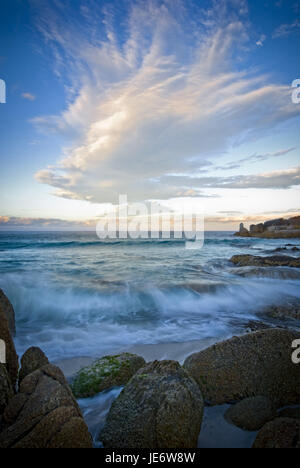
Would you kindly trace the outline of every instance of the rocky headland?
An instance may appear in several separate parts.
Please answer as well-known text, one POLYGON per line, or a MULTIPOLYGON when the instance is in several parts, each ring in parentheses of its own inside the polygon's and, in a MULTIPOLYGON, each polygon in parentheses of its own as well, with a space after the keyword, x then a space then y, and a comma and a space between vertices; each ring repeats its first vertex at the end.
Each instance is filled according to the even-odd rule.
POLYGON ((239 231, 235 233, 235 236, 244 237, 253 237, 273 239, 288 238, 300 238, 300 216, 296 216, 288 219, 281 218, 273 220, 268 221, 255 225, 251 225, 249 229, 245 228, 244 224, 241 223, 239 231))

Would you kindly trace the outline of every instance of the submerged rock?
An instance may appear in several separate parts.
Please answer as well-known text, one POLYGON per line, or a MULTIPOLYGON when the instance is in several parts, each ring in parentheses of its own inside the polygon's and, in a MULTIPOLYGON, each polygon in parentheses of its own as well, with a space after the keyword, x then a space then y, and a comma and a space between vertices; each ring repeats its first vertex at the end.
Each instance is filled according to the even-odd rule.
POLYGON ((286 247, 279 247, 274 250, 276 252, 289 251, 298 252, 300 249, 295 246, 294 246, 290 248, 287 247, 289 246, 284 246, 286 247))
POLYGON ((76 398, 84 398, 91 397, 103 391, 116 386, 124 386, 138 370, 145 365, 145 360, 141 357, 134 354, 126 353, 114 356, 106 356, 96 361, 91 365, 80 370, 77 374, 72 384, 72 389, 76 398))
POLYGON ((0 313, 1 315, 1 311, 6 317, 8 322, 10 333, 14 336, 16 332, 15 321, 15 315, 13 307, 9 300, 1 289, 0 290, 0 313))
POLYGON ((272 326, 263 322, 252 320, 245 325, 246 332, 247 330, 248 334, 250 332, 254 332, 269 329, 273 328, 272 326))
POLYGON ((254 443, 253 448, 300 448, 300 421, 295 419, 285 418, 277 418, 263 427, 259 433, 254 443))
POLYGON ((300 337, 300 333, 281 329, 269 329, 233 338, 215 345, 199 353, 191 355, 184 363, 184 367, 197 382, 206 401, 212 405, 217 405, 242 400, 249 397, 263 395, 269 398, 277 408, 287 405, 300 403, 300 377, 299 366, 293 364, 291 357, 292 353, 292 342, 300 337))
POLYGON ((3 414, 4 429, 0 435, 0 448, 92 448, 92 440, 75 399, 60 369, 52 365, 47 365, 26 376, 21 383, 19 393, 11 399, 3 414))
POLYGON ((203 413, 203 398, 197 385, 184 369, 176 361, 155 361, 140 369, 127 385, 112 406, 105 426, 100 435, 100 439, 103 443, 105 448, 190 448, 197 447, 197 440, 201 428, 203 413))
POLYGON ((279 255, 275 256, 264 257, 248 255, 234 255, 230 260, 230 262, 238 266, 242 267, 246 266, 261 267, 266 267, 283 266, 299 268, 300 266, 300 258, 296 258, 288 256, 279 255))
POLYGON ((264 308, 262 311, 263 314, 269 317, 277 319, 282 319, 291 318, 296 320, 300 320, 300 303, 299 301, 295 301, 293 302, 287 303, 280 305, 274 305, 264 308))
POLYGON ((19 385, 24 378, 28 375, 44 366, 50 364, 48 359, 41 349, 36 347, 32 347, 27 350, 21 359, 21 368, 19 374, 19 385))
POLYGON ((225 415, 227 421, 244 430, 251 431, 257 431, 261 429, 266 423, 272 420, 276 417, 276 412, 271 401, 267 398, 262 396, 258 396, 256 397, 248 398, 243 400, 235 405, 231 406, 227 411, 225 415))
POLYGON ((296 268, 279 268, 275 266, 262 267, 262 266, 255 267, 251 266, 250 267, 244 266, 238 267, 240 266, 234 266, 230 269, 230 273, 246 278, 250 277, 270 278, 274 279, 287 280, 300 280, 300 270, 296 268))

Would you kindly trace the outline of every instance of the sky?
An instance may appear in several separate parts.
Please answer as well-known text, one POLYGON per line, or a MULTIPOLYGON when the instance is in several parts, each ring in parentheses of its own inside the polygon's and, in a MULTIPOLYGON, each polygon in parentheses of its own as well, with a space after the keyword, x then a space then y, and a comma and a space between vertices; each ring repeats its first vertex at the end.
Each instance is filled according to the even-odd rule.
POLYGON ((153 200, 174 211, 181 206, 195 206, 205 217, 207 229, 235 230, 240 222, 247 224, 283 216, 290 217, 300 213, 300 103, 292 102, 292 82, 300 77, 300 0, 2 0, 0 16, 0 79, 6 83, 6 103, 0 103, 0 229, 92 229, 101 215, 118 203, 119 195, 126 195, 129 203, 153 200))

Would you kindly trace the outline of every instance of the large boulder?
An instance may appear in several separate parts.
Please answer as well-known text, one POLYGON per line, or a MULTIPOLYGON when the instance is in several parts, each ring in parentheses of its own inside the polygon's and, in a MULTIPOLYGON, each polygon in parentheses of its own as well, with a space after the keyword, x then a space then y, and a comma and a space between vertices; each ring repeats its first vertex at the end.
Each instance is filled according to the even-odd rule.
POLYGON ((288 408, 285 408, 279 411, 278 416, 278 417, 282 418, 286 418, 299 419, 300 421, 300 407, 292 407, 288 408))
POLYGON ((25 377, 35 371, 49 364, 49 360, 40 348, 36 347, 30 347, 25 353, 21 359, 21 368, 19 374, 19 385, 25 377))
POLYGON ((76 398, 82 398, 91 397, 103 391, 116 386, 124 386, 138 370, 145 365, 145 360, 141 357, 134 354, 124 353, 123 354, 112 356, 106 356, 96 361, 91 365, 80 370, 77 374, 72 384, 72 389, 76 398))
POLYGON ((8 321, 9 329, 12 335, 15 335, 16 330, 15 323, 15 315, 14 310, 12 305, 2 290, 0 288, 0 314, 2 313, 1 312, 5 315, 8 321))
POLYGON ((261 429, 266 423, 272 420, 276 417, 276 412, 271 401, 267 398, 262 396, 258 396, 256 397, 248 398, 243 400, 232 406, 226 411, 225 417, 229 422, 240 428, 244 430, 251 431, 257 431, 261 429))
POLYGON ((254 443, 253 448, 300 448, 300 421, 295 419, 285 418, 277 418, 263 427, 259 433, 254 443))
POLYGON ((271 267, 284 266, 291 267, 300 268, 300 258, 296 258, 288 256, 279 255, 275 256, 264 257, 248 255, 234 255, 230 260, 230 262, 237 266, 242 267, 248 266, 261 267, 271 267))
POLYGON ((0 435, 0 448, 92 448, 92 440, 77 403, 60 369, 52 365, 47 365, 26 376, 22 381, 20 385, 19 393, 10 400, 3 414, 4 429, 0 435))
POLYGON ((16 384, 17 380, 19 366, 18 359, 13 341, 9 327, 9 323, 6 315, 3 309, 0 308, 0 339, 5 345, 5 352, 6 368, 11 380, 14 389, 16 384))
POLYGON ((8 374, 5 365, 0 364, 0 419, 9 401, 13 396, 14 395, 12 386, 9 375, 8 374))
POLYGON ((196 383, 176 361, 156 361, 147 365, 136 373, 112 406, 105 426, 99 437, 105 448, 190 448, 197 447, 197 441, 201 428, 204 402, 201 393, 196 383))
POLYGON ((215 405, 242 400, 249 397, 262 395, 269 398, 277 408, 287 405, 300 403, 300 367, 292 363, 292 342, 300 337, 300 333, 282 329, 268 329, 238 337, 219 343, 205 350, 189 356, 183 366, 197 382, 206 401, 210 404, 215 405))

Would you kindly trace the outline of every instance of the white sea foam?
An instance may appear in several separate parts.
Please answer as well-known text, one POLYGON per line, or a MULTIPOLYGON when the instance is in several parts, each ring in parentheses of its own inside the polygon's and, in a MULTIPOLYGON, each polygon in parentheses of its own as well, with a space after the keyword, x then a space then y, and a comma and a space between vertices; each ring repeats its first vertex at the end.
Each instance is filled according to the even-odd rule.
POLYGON ((261 308, 279 302, 287 295, 300 298, 299 281, 287 281, 283 282, 279 280, 243 278, 232 284, 222 286, 211 292, 201 293, 185 288, 161 289, 157 287, 147 287, 143 290, 128 287, 127 291, 112 292, 95 291, 52 285, 43 278, 35 279, 33 283, 20 275, 7 275, 2 283, 9 297, 13 298, 17 316, 17 330, 16 344, 20 354, 31 345, 39 346, 52 358, 90 355, 95 356, 123 347, 139 344, 170 342, 180 342, 213 337, 217 338, 233 333, 247 321, 255 318, 255 313, 261 308))

